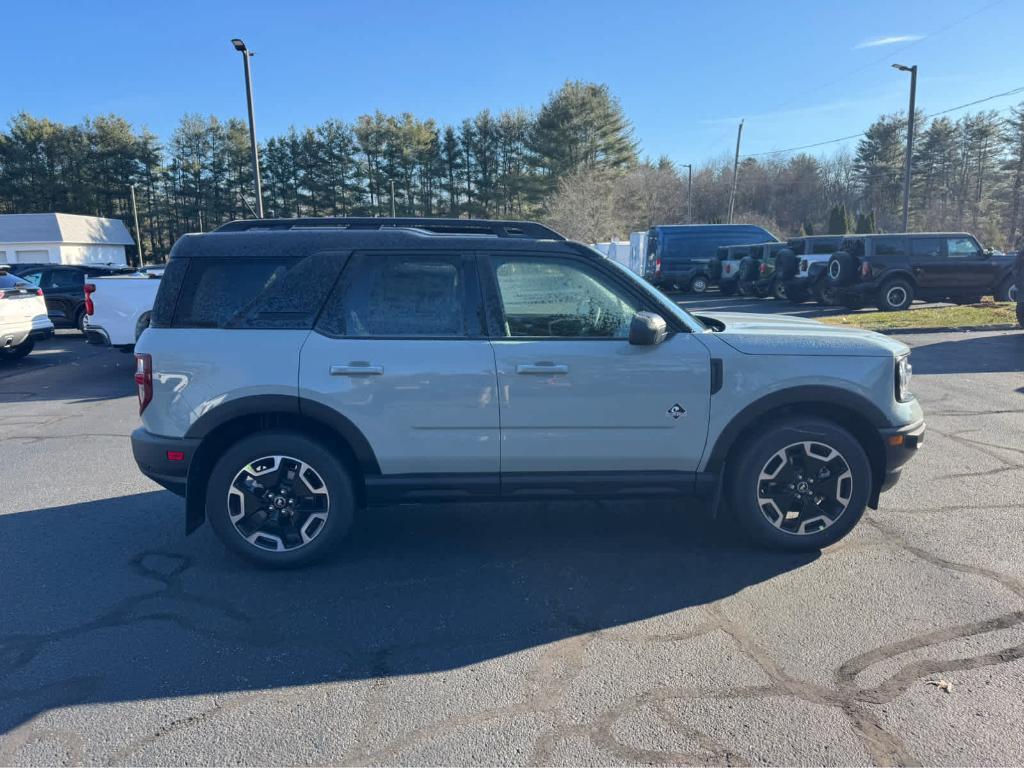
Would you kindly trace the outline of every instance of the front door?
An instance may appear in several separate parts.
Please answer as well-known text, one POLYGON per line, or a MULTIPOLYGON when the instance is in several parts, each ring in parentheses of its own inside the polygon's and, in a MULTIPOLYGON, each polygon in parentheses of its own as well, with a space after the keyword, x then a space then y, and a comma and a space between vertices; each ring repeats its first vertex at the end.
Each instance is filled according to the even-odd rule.
POLYGON ((353 423, 366 438, 377 459, 382 476, 470 474, 490 478, 496 490, 499 467, 498 418, 494 357, 482 327, 478 282, 473 258, 457 254, 393 253, 353 254, 301 352, 299 383, 301 397, 321 404, 353 423))
POLYGON ((514 473, 649 471, 695 472, 704 449, 707 434, 711 378, 709 352, 692 333, 676 331, 658 346, 632 346, 628 340, 629 323, 638 311, 651 310, 642 294, 586 257, 496 255, 484 260, 486 284, 495 307, 491 342, 497 367, 501 424, 501 457, 502 485, 514 473))

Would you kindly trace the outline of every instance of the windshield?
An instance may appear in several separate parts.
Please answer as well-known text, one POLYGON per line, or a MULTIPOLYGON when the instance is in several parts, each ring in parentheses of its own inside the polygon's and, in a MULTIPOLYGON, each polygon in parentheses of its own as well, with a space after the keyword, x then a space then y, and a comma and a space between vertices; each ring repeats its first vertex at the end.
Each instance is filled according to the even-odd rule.
POLYGON ((706 330, 707 326, 691 314, 680 307, 668 297, 624 266, 608 259, 604 259, 605 263, 611 266, 632 283, 637 286, 647 295, 652 297, 665 311, 667 315, 675 318, 692 331, 706 330))

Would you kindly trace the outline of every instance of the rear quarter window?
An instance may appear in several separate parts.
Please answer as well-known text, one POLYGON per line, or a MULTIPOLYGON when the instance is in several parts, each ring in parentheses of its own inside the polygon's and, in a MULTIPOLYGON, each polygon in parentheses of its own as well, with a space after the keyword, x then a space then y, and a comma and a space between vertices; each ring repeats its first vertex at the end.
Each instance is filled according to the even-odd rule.
MULTIPOLYGON (((165 272, 157 299, 158 305, 169 301, 172 293, 177 294, 170 326, 184 328, 292 329, 310 330, 344 263, 344 255, 336 253, 319 253, 306 257, 202 258, 189 260, 183 275, 178 276, 179 268, 165 272)), ((166 316, 166 306, 154 307, 154 312, 162 321, 166 316)))

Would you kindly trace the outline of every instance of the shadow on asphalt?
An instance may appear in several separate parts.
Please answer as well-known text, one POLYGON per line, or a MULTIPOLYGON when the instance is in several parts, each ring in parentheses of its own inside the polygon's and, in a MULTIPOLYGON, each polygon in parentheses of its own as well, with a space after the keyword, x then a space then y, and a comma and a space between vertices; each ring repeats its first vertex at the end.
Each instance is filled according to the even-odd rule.
MULTIPOLYGON (((0 605, 0 733, 46 710, 69 705, 197 695, 444 671, 715 601, 811 562, 819 556, 770 553, 738 548, 724 541, 715 526, 671 504, 575 503, 391 508, 365 513, 340 551, 329 561, 302 571, 269 572, 255 569, 227 554, 207 526, 185 539, 180 501, 167 492, 155 492, 1 516, 0 605)), ((653 631, 666 634, 685 631, 668 620, 653 631)))
POLYGON ((27 357, 14 361, 0 361, 0 404, 47 400, 67 400, 72 404, 113 399, 134 395, 134 356, 110 348, 89 345, 76 330, 57 334, 53 339, 40 342, 27 357))
POLYGON ((976 336, 966 333, 956 339, 914 346, 911 358, 915 375, 997 372, 1024 372, 1024 332, 1012 332, 999 335, 976 336))

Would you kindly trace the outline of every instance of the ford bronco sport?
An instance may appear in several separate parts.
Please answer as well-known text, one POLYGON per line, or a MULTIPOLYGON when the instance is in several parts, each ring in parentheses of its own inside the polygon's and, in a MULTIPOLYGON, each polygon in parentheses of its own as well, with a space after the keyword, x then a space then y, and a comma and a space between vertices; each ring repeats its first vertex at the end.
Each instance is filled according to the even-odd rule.
POLYGON ((147 328, 136 345, 136 380, 142 424, 131 436, 136 462, 146 475, 185 498, 186 533, 208 520, 227 547, 256 562, 273 566, 297 565, 321 556, 344 536, 358 507, 413 502, 698 496, 714 514, 728 515, 755 542, 782 549, 820 548, 841 539, 894 482, 924 436, 923 412, 910 390, 909 348, 896 341, 867 331, 837 328, 802 319, 731 314, 693 317, 628 270, 536 223, 473 220, 340 218, 238 221, 206 234, 186 235, 175 244, 147 328))

